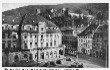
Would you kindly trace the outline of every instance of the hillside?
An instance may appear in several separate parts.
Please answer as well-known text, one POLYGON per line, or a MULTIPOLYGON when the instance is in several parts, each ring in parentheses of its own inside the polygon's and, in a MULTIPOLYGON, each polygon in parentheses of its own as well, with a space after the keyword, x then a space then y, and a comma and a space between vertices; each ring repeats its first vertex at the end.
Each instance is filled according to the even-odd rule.
MULTIPOLYGON (((81 9, 81 12, 83 10, 87 12, 89 11, 86 9, 91 9, 93 13, 94 12, 95 14, 95 11, 99 11, 106 10, 103 12, 107 12, 108 14, 107 10, 108 12, 108 4, 104 3, 105 4, 101 3, 102 4, 95 3, 97 4, 93 3, 95 4, 88 3, 90 4, 86 3, 87 4, 83 3, 64 3, 66 4, 51 5, 31 5, 22 7, 15 9, 10 10, 2 12, 3 14, 2 13, 3 21, 2 19, 3 24, 4 22, 8 23, 6 22, 10 23, 14 22, 13 21, 19 24, 19 20, 20 21, 22 16, 27 13, 36 13, 36 9, 40 9, 42 14, 43 11, 45 15, 45 10, 48 9, 57 9, 58 10, 63 8, 67 8, 72 11, 74 11, 78 9, 81 9)), ((83 19, 76 19, 78 18, 75 19, 69 16, 68 17, 62 16, 58 17, 56 17, 50 20, 52 21, 58 26, 60 27, 65 26, 69 26, 67 25, 72 26, 73 25, 73 21, 76 20, 76 23, 74 23, 74 26, 77 26, 75 27, 79 26, 79 27, 83 24, 86 26, 89 24, 86 17, 85 20, 83 19)), ((47 17, 49 14, 46 13, 47 17)), ((106 18, 108 19, 108 15, 106 18)), ((105 15, 107 15, 106 13, 105 15)), ((45 17, 44 15, 43 17, 45 17)))
POLYGON ((76 3, 68 3, 70 4, 65 3, 65 4, 51 5, 31 5, 18 8, 6 11, 2 12, 4 14, 8 16, 11 15, 15 15, 19 13, 23 14, 29 12, 35 12, 37 8, 38 9, 41 9, 41 12, 43 12, 47 9, 51 8, 55 9, 68 8, 72 10, 74 10, 86 4, 76 3))

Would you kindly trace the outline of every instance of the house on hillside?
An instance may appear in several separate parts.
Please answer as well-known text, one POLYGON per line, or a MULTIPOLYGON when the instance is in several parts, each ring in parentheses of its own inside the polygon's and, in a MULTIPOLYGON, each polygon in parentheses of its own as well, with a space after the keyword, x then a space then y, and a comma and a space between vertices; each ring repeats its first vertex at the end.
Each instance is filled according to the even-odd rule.
POLYGON ((105 24, 101 26, 97 29, 97 30, 93 36, 93 44, 92 42, 93 46, 92 51, 92 56, 99 58, 107 59, 106 58, 106 56, 108 52, 108 48, 107 50, 108 46, 108 26, 109 25, 105 24))
POLYGON ((78 52, 81 53, 85 54, 90 55, 92 51, 92 47, 93 35, 98 26, 99 25, 91 24, 90 26, 85 29, 82 33, 78 34, 78 52))

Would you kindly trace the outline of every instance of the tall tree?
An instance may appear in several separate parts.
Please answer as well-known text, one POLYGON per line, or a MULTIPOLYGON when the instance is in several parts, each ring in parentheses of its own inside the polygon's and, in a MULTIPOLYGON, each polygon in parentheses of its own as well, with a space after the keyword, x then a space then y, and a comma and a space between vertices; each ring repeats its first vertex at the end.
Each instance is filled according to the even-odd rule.
POLYGON ((76 11, 75 9, 75 13, 80 14, 82 13, 81 9, 77 9, 76 11))

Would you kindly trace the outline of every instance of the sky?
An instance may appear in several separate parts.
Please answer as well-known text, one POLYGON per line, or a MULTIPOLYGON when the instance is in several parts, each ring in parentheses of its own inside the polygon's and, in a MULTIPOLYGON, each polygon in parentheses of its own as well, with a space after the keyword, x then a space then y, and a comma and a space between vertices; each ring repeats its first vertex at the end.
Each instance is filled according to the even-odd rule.
POLYGON ((2 3, 2 12, 5 11, 18 8, 21 7, 31 5, 57 5, 59 3, 2 3))

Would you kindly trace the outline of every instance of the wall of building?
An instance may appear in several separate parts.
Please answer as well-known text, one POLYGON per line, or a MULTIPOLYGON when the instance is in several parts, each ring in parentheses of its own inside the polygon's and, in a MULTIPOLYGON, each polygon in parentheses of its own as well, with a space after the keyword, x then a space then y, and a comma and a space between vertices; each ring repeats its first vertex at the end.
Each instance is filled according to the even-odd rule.
POLYGON ((78 50, 80 53, 84 53, 90 55, 92 48, 92 40, 91 36, 79 36, 78 39, 78 50))

